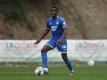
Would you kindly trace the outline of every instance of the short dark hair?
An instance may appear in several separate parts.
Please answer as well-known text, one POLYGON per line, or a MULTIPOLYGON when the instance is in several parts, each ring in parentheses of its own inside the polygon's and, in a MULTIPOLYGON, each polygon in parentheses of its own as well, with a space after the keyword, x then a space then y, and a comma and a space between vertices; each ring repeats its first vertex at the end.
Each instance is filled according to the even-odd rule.
POLYGON ((58 7, 54 6, 50 9, 55 8, 58 12, 58 7))

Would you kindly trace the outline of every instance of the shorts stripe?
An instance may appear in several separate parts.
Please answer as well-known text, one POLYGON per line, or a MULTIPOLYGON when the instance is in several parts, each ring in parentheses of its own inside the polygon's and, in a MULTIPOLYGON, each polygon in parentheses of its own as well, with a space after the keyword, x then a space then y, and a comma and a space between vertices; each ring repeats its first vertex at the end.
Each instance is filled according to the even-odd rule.
POLYGON ((68 52, 64 52, 60 51, 62 54, 66 54, 68 52))
POLYGON ((51 45, 47 44, 44 45, 47 45, 54 49, 51 45))

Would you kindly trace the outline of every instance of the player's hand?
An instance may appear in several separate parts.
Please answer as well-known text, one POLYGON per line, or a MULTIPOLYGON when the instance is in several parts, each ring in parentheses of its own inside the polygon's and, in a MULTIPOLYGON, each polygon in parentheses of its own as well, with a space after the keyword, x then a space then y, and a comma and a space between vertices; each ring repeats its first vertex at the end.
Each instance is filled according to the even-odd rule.
POLYGON ((63 42, 61 41, 63 40, 59 39, 56 44, 58 46, 63 42))
POLYGON ((38 44, 41 40, 39 40, 41 39, 37 40, 34 44, 38 44))

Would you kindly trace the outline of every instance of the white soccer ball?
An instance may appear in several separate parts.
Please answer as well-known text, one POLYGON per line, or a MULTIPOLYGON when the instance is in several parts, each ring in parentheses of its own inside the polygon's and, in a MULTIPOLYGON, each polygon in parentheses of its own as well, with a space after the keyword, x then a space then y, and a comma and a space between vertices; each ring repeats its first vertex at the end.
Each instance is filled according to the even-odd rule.
POLYGON ((44 71, 42 67, 37 67, 35 70, 35 74, 38 75, 43 75, 44 73, 44 71))
POLYGON ((94 66, 95 63, 94 60, 89 60, 88 63, 89 66, 94 66))

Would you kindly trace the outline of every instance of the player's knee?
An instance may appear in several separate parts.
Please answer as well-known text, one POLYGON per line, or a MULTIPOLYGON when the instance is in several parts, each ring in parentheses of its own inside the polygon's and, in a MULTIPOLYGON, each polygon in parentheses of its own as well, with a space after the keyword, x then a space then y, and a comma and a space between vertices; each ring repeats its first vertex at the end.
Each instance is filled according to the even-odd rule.
POLYGON ((67 58, 63 58, 64 61, 66 62, 68 59, 67 58))
POLYGON ((41 53, 46 53, 46 51, 47 50, 43 49, 42 48, 41 53))
POLYGON ((65 62, 66 61, 68 60, 66 56, 62 56, 62 58, 65 62))
POLYGON ((65 55, 62 54, 62 58, 65 62, 66 61, 68 60, 67 55, 63 54, 65 55))

